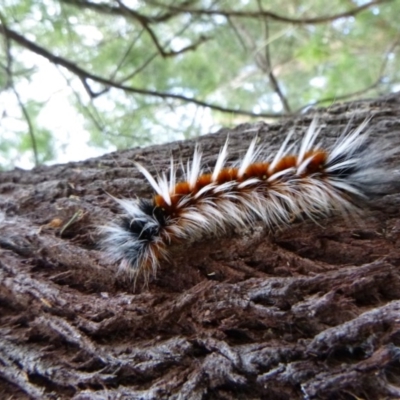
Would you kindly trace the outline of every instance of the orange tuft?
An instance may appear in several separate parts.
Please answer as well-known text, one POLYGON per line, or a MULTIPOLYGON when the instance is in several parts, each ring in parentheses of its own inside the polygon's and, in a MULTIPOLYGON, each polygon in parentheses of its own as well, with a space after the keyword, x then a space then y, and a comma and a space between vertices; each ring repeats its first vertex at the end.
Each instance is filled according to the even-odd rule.
POLYGON ((217 179, 218 184, 221 184, 235 180, 237 180, 237 176, 238 170, 237 168, 224 168, 226 169, 222 169, 217 178, 217 179))
POLYGON ((192 191, 191 190, 188 182, 180 182, 176 184, 174 190, 174 194, 178 196, 183 196, 188 194, 192 191))
POLYGON ((260 179, 266 180, 269 176, 268 172, 269 164, 270 163, 254 163, 256 164, 251 164, 246 170, 243 176, 244 180, 245 179, 256 177, 260 179))
POLYGON ((277 164, 273 171, 273 173, 279 172, 289 168, 294 167, 296 166, 297 158, 296 156, 292 155, 288 155, 280 160, 277 164))
POLYGON ((322 171, 326 162, 327 158, 327 156, 326 152, 319 150, 313 150, 315 151, 310 151, 306 153, 305 158, 311 157, 312 156, 313 158, 309 163, 306 170, 306 174, 310 174, 322 171))
POLYGON ((210 174, 202 174, 198 179, 196 183, 195 192, 197 192, 204 187, 211 183, 211 179, 212 175, 210 174))
POLYGON ((161 195, 155 195, 154 198, 154 204, 158 207, 162 207, 160 208, 166 209, 168 206, 164 199, 161 195))

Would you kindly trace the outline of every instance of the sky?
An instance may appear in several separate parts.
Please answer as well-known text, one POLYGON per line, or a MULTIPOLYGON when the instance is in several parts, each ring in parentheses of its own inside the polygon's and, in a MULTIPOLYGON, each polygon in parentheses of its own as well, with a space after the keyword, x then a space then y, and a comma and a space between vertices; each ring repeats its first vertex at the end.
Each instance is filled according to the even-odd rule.
MULTIPOLYGON (((89 145, 89 132, 84 129, 84 119, 69 102, 69 98, 73 95, 72 91, 66 84, 65 80, 55 66, 43 58, 30 53, 25 53, 24 65, 35 67, 36 71, 32 80, 18 83, 16 88, 23 102, 32 98, 45 103, 38 116, 37 123, 55 133, 55 139, 56 159, 51 163, 65 163, 71 161, 77 161, 98 156, 116 149, 115 148, 103 149, 94 147, 89 145)), ((24 131, 28 130, 26 121, 21 121, 20 117, 21 113, 16 96, 12 91, 2 91, 0 95, 0 115, 2 115, 0 126, 0 138, 11 138, 15 131, 24 131)), ((13 151, 11 155, 17 167, 28 169, 33 167, 33 163, 29 154, 19 154, 13 151)), ((81 86, 75 85, 81 96, 88 97, 81 86)), ((6 160, 0 158, 0 163, 5 163, 6 160)))
MULTIPOLYGON (((84 118, 70 103, 76 92, 83 102, 90 102, 89 97, 79 79, 75 77, 67 83, 66 78, 70 73, 61 67, 57 67, 42 57, 27 51, 18 54, 19 58, 27 68, 32 68, 36 70, 30 81, 21 81, 15 86, 23 103, 31 99, 44 103, 35 121, 38 125, 50 131, 54 135, 56 158, 47 164, 57 164, 97 157, 109 152, 115 151, 116 147, 111 145, 107 148, 95 147, 90 141, 90 133, 85 128, 84 118)), ((168 125, 172 128, 167 133, 162 125, 154 127, 154 143, 161 143, 186 139, 183 135, 179 135, 178 130, 186 123, 193 124, 193 117, 201 120, 203 134, 218 130, 220 126, 215 125, 211 111, 206 108, 197 113, 197 106, 189 104, 180 107, 176 107, 170 112, 163 110, 156 116, 159 121, 168 121, 168 125)), ((22 118, 21 109, 14 93, 10 90, 0 92, 0 139, 13 139, 16 132, 28 132, 27 122, 22 118)), ((32 152, 20 153, 16 150, 11 150, 9 154, 12 164, 19 168, 28 169, 34 167, 32 152)), ((103 97, 96 98, 95 102, 98 108, 107 111, 111 111, 113 106, 112 97, 103 97)), ((6 165, 10 163, 0 154, 0 164, 6 165)))
MULTIPOLYGON (((61 67, 57 67, 42 57, 12 45, 12 50, 16 50, 12 57, 17 58, 25 67, 35 71, 30 80, 19 80, 16 87, 23 103, 31 99, 43 103, 43 107, 38 111, 37 124, 52 133, 55 141, 55 159, 50 163, 63 163, 82 160, 116 150, 115 146, 104 148, 95 147, 90 141, 90 134, 84 118, 72 104, 76 92, 84 104, 94 101, 97 109, 105 113, 115 111, 116 100, 124 98, 117 90, 110 90, 108 94, 91 100, 79 79, 61 67)), ((151 128, 150 132, 155 144, 174 140, 185 139, 183 131, 192 125, 201 126, 201 133, 216 132, 220 127, 213 118, 213 114, 208 108, 199 108, 192 104, 183 104, 178 106, 174 104, 174 108, 161 107, 152 114, 160 124, 151 128)), ((21 117, 21 109, 14 93, 10 89, 0 91, 0 149, 3 141, 15 141, 15 132, 27 133, 27 122, 21 117)), ((26 37, 35 41, 34 33, 25 28, 34 27, 43 21, 41 11, 45 8, 47 15, 57 11, 58 3, 47 0, 43 0, 33 7, 30 17, 23 23, 26 37)), ((69 21, 80 34, 85 45, 92 46, 102 39, 102 34, 96 26, 86 26, 77 22, 76 16, 69 16, 76 21, 69 21)), ((4 159, 0 152, 0 165, 12 164, 21 168, 28 169, 34 167, 32 152, 19 153, 15 148, 9 152, 9 160, 4 159)), ((235 84, 251 92, 254 84, 239 75, 237 80, 230 81, 231 89, 235 91, 235 84)), ((266 94, 266 103, 276 112, 282 111, 282 105, 277 95, 266 94)), ((326 77, 321 73, 309 81, 309 86, 323 90, 327 83, 326 77)), ((216 90, 207 97, 208 101, 219 104, 224 95, 222 91, 216 90)), ((252 107, 253 112, 258 113, 263 111, 262 97, 252 107)), ((341 26, 344 22, 355 22, 349 18, 336 21, 337 29, 345 29, 347 25, 341 26)), ((177 51, 186 44, 178 40, 170 45, 177 51)), ((128 0, 125 4, 134 9, 139 3, 135 0, 128 0)), ((4 0, 5 7, 18 4, 18 0, 4 0)), ((291 28, 279 32, 279 35, 297 32, 291 28)), ((393 85, 393 91, 399 90, 399 85, 393 85)), ((380 8, 376 8, 373 12, 378 13, 380 8)), ((189 96, 193 94, 183 92, 189 96)), ((128 120, 128 132, 130 127, 128 120)), ((364 0, 357 3, 362 4, 364 0)), ((112 132, 116 134, 123 132, 112 132)))

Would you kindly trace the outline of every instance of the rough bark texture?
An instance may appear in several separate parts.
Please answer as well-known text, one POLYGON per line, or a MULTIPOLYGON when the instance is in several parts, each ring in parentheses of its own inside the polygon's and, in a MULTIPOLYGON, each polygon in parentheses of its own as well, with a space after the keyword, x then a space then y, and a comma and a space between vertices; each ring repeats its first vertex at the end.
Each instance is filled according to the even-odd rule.
MULTIPOLYGON (((31 171, 16 170, 0 173, 0 333, 0 398, 25 399, 306 399, 400 399, 400 192, 371 201, 358 223, 338 217, 323 219, 318 225, 311 221, 298 221, 283 231, 268 232, 261 226, 253 226, 246 232, 232 232, 230 237, 216 238, 175 248, 173 264, 165 263, 146 289, 139 283, 135 288, 126 276, 116 274, 116 267, 108 264, 96 246, 99 239, 97 227, 116 217, 119 209, 106 192, 118 197, 150 197, 151 189, 131 163, 138 160, 153 171, 168 169, 170 155, 184 160, 193 154, 194 140, 143 149, 136 148, 77 163, 38 168, 31 171)), ((393 95, 382 99, 345 104, 318 111, 320 122, 327 125, 322 134, 329 142, 350 120, 355 126, 369 116, 376 141, 389 140, 394 148, 400 145, 400 95, 393 95)), ((255 133, 274 148, 292 126, 297 126, 299 133, 307 127, 316 110, 294 119, 285 120, 280 125, 248 124, 199 138, 207 162, 211 165, 229 132, 232 160, 242 153, 255 133)), ((390 163, 400 166, 400 159, 394 155, 390 163)))

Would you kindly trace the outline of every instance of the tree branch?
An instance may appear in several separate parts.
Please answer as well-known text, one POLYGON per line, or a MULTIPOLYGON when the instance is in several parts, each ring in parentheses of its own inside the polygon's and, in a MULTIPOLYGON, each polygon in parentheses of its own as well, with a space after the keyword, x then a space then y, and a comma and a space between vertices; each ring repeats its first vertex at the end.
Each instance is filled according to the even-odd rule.
MULTIPOLYGON (((132 78, 143 70, 158 56, 158 52, 156 51, 147 58, 142 65, 137 68, 126 76, 116 81, 121 84, 132 78)), ((115 78, 119 68, 124 64, 126 58, 130 52, 136 42, 145 30, 143 29, 132 42, 129 46, 127 51, 118 64, 111 76, 112 81, 115 78)), ((174 36, 167 40, 164 44, 164 46, 169 45, 174 39, 180 35, 190 27, 192 23, 192 20, 189 20, 174 36)), ((95 94, 92 93, 93 97, 99 96, 108 91, 108 89, 105 89, 95 94)))
POLYGON ((91 73, 83 69, 74 63, 62 57, 54 55, 47 50, 14 31, 8 28, 4 24, 0 26, 0 33, 6 36, 31 51, 46 58, 54 64, 62 66, 79 77, 86 89, 93 96, 96 94, 91 90, 87 80, 92 80, 99 83, 126 91, 126 92, 157 97, 163 99, 172 99, 194 104, 212 109, 218 111, 226 113, 232 113, 240 115, 244 115, 257 118, 261 117, 266 118, 279 118, 284 114, 276 113, 255 113, 248 111, 227 108, 196 99, 177 94, 154 91, 124 85, 91 73))
POLYGON ((162 4, 155 0, 148 0, 149 3, 171 10, 171 12, 189 13, 195 15, 204 15, 215 16, 215 15, 227 17, 252 18, 268 17, 277 21, 290 23, 298 25, 307 24, 318 24, 336 20, 342 18, 351 17, 373 6, 392 1, 393 0, 375 0, 341 13, 330 15, 311 18, 306 18, 308 17, 298 19, 285 16, 269 11, 246 11, 218 10, 190 8, 183 6, 177 6, 162 4))
MULTIPOLYGON (((144 29, 149 35, 161 56, 165 58, 175 56, 183 53, 189 51, 194 50, 201 44, 210 39, 205 36, 200 36, 200 40, 195 43, 183 48, 178 51, 165 51, 162 46, 159 42, 155 32, 151 29, 150 24, 147 18, 142 18, 142 16, 137 16, 137 21, 141 24, 144 29)), ((131 12, 131 10, 123 4, 121 0, 116 0, 122 9, 128 11, 126 12, 131 12)))
MULTIPOLYGON (((121 0, 116 0, 119 6, 120 7, 114 7, 104 3, 98 4, 87 1, 77 0, 60 0, 64 3, 79 7, 82 7, 94 10, 100 13, 111 14, 130 18, 138 22, 149 35, 161 56, 165 58, 169 57, 173 57, 186 52, 194 50, 200 45, 210 38, 201 35, 198 41, 178 51, 165 51, 161 45, 154 31, 150 26, 153 23, 165 22, 169 19, 178 14, 175 12, 170 12, 166 13, 161 16, 149 17, 139 13, 126 6, 121 0)), ((186 1, 183 6, 187 4, 186 1)))
MULTIPOLYGON (((116 7, 106 3, 94 3, 90 1, 82 0, 59 0, 63 3, 78 7, 91 9, 99 13, 110 15, 122 16, 137 20, 142 21, 148 24, 154 23, 165 22, 174 17, 180 14, 176 11, 170 11, 160 15, 156 16, 147 16, 139 13, 125 6, 121 7, 116 7)), ((191 4, 191 0, 183 1, 180 7, 185 7, 191 4)), ((166 6, 160 4, 163 8, 166 6)), ((117 3, 121 5, 120 1, 117 3)))

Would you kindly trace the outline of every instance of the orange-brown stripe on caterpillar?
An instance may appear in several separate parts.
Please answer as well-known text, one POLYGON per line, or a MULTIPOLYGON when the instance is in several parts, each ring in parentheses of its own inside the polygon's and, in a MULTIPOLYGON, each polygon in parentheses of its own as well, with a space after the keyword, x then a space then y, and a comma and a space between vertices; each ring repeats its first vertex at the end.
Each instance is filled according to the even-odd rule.
MULTIPOLYGON (((278 162, 273 170, 269 172, 270 163, 267 162, 263 163, 259 162, 249 165, 240 179, 238 176, 238 168, 231 167, 222 169, 219 173, 216 179, 216 184, 221 184, 232 181, 236 181, 241 182, 246 179, 257 178, 261 181, 266 180, 272 175, 287 169, 295 167, 298 161, 296 155, 289 155, 284 157, 278 162)), ((198 177, 195 187, 191 189, 189 183, 185 181, 177 183, 171 193, 170 192, 172 204, 169 206, 161 195, 154 195, 154 204, 172 213, 174 212, 176 203, 184 196, 197 193, 212 182, 212 174, 208 173, 198 177)), ((323 171, 327 156, 326 152, 319 150, 312 150, 305 153, 305 159, 311 158, 305 170, 303 175, 305 175, 323 171)))

